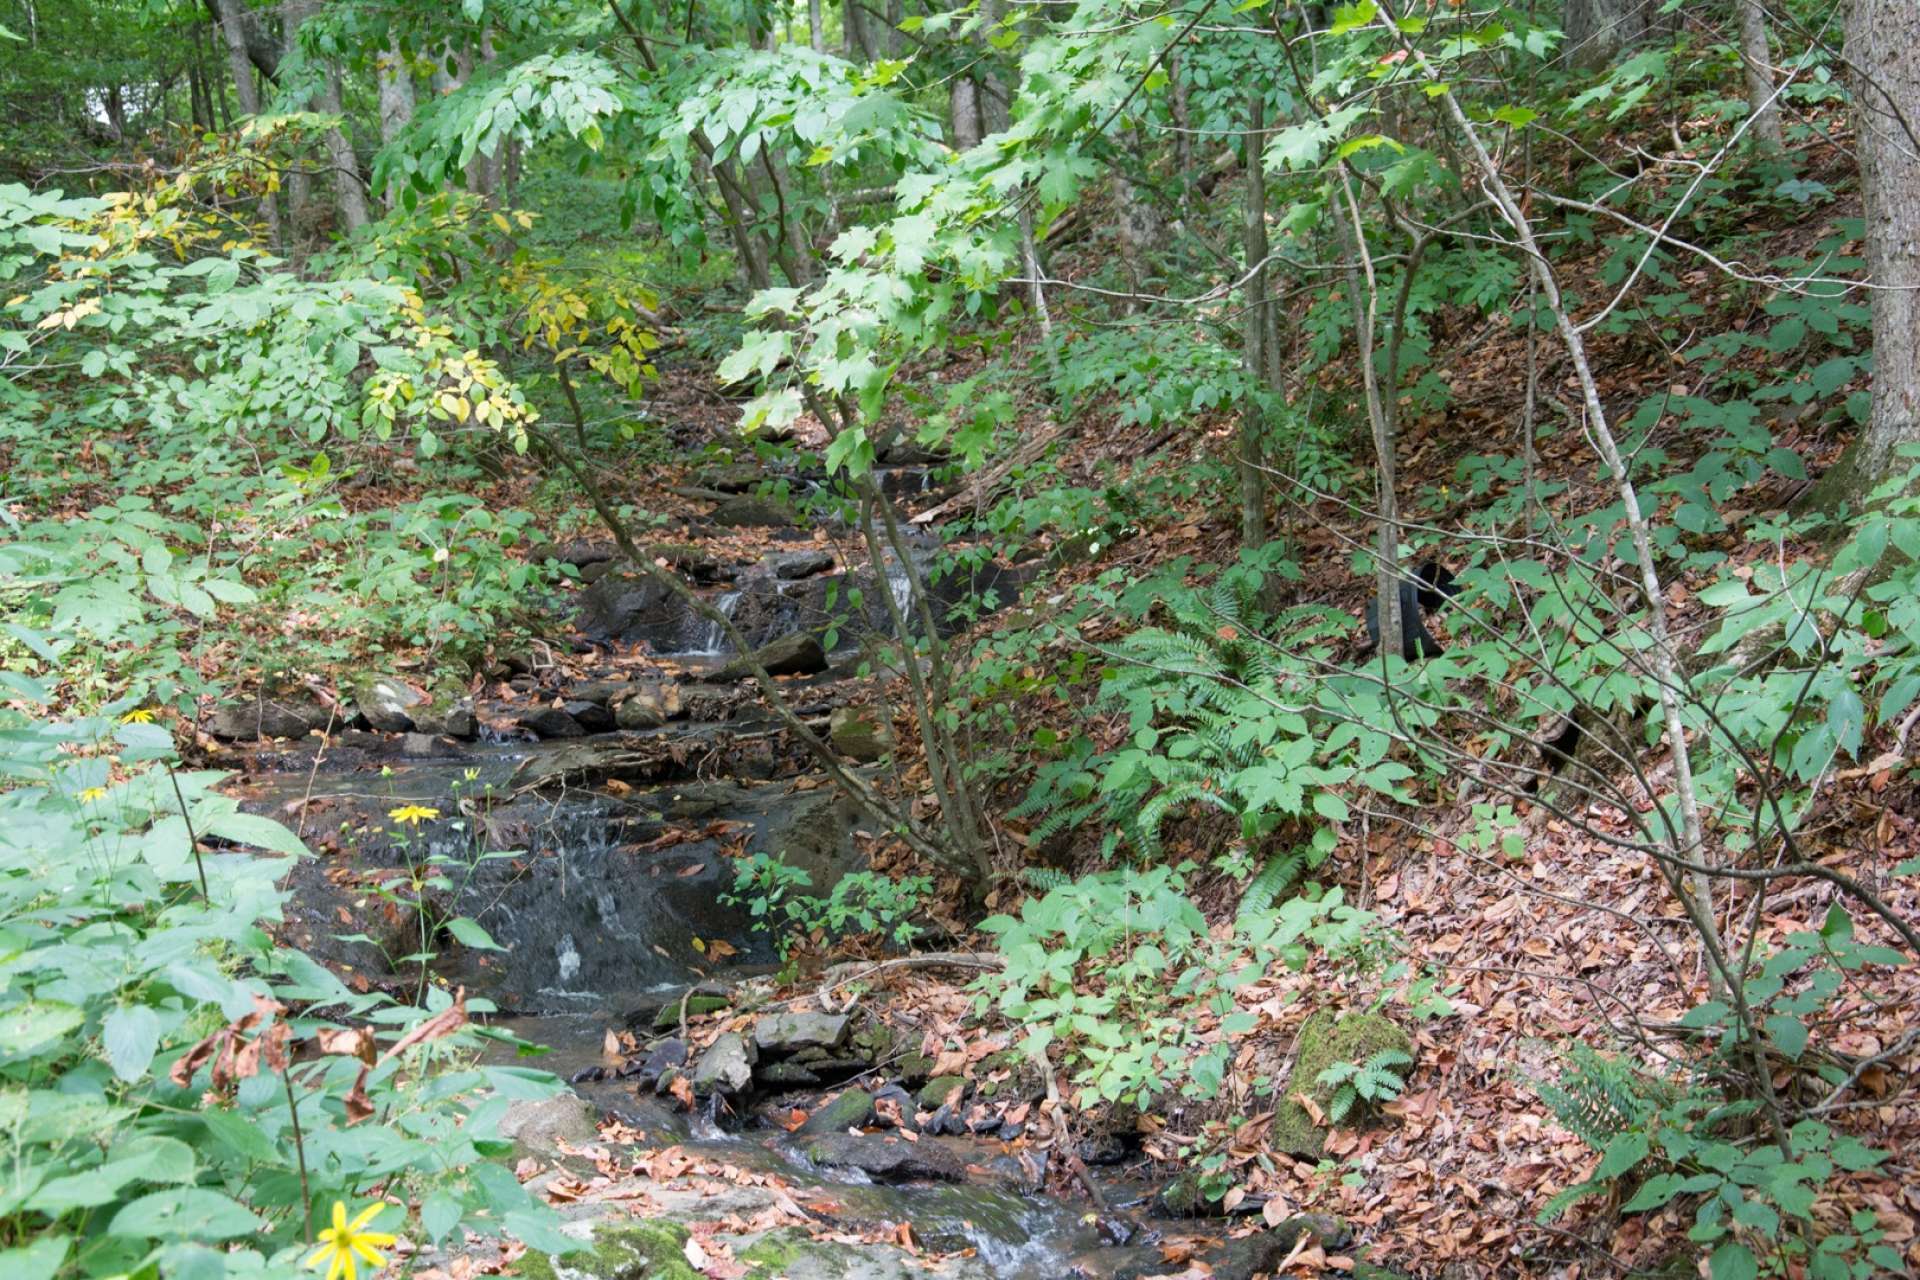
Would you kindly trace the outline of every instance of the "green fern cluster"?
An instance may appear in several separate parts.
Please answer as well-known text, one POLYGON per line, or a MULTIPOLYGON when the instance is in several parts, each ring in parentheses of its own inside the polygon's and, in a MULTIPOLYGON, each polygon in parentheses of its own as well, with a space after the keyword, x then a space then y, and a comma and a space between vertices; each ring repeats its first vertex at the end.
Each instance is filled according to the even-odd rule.
POLYGON ((1333 1064, 1320 1074, 1316 1083, 1333 1091, 1328 1110, 1329 1119, 1340 1124, 1358 1107, 1375 1107, 1399 1097, 1405 1086, 1404 1071, 1413 1064, 1410 1055, 1397 1049, 1384 1049, 1362 1063, 1343 1062, 1333 1064))
POLYGON ((1535 1082, 1532 1087, 1561 1125, 1599 1152, 1622 1133, 1644 1128, 1662 1111, 1677 1102, 1682 1092, 1674 1085, 1648 1073, 1630 1055, 1608 1056, 1579 1041, 1565 1049, 1566 1061, 1556 1083, 1535 1082))

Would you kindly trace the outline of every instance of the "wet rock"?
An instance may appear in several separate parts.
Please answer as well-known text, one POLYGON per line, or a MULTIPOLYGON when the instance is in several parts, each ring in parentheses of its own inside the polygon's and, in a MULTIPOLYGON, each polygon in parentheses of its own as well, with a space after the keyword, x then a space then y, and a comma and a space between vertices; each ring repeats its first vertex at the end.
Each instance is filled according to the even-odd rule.
POLYGON ((686 1043, 676 1038, 669 1038, 652 1045, 633 1073, 644 1080, 657 1080, 668 1071, 684 1067, 688 1061, 689 1053, 686 1043))
POLYGON ((374 730, 390 733, 404 733, 416 727, 411 709, 424 705, 428 701, 424 692, 394 676, 383 675, 367 678, 356 683, 352 691, 353 702, 359 713, 374 730))
POLYGON ((918 1100, 923 1110, 931 1110, 950 1103, 957 1091, 963 1093, 966 1085, 965 1078, 957 1076, 942 1076, 932 1080, 919 1091, 918 1100))
POLYGON ((428 733, 409 732, 403 736, 401 748, 403 755, 416 758, 432 757, 442 751, 440 740, 435 735, 428 733))
POLYGON ((1091 1166, 1107 1166, 1121 1163, 1127 1156, 1127 1145, 1119 1135, 1109 1132, 1098 1134, 1082 1140, 1078 1143, 1076 1151, 1082 1161, 1091 1166))
POLYGON ((909 1092, 896 1084, 888 1084, 875 1091, 872 1096, 875 1114, 889 1122, 897 1115, 899 1127, 910 1130, 914 1128, 914 1119, 916 1112, 915 1100, 909 1092))
POLYGON ((228 740, 245 740, 259 737, 282 738, 300 738, 316 731, 326 731, 331 717, 328 711, 313 700, 301 698, 245 698, 224 704, 213 710, 206 723, 207 732, 215 737, 228 740))
POLYGON ((873 1098, 864 1090, 856 1087, 847 1089, 811 1113, 798 1131, 803 1137, 839 1133, 867 1125, 874 1116, 873 1098))
POLYGON ((683 702, 678 684, 646 682, 629 685, 627 689, 613 705, 613 716, 620 729, 633 730, 656 728, 679 716, 683 710, 683 702))
POLYGON ((723 782, 691 783, 668 797, 662 806, 663 815, 671 819, 703 818, 742 807, 747 801, 748 793, 734 784, 723 782))
POLYGON ((742 699, 742 691, 737 686, 699 683, 679 685, 681 703, 689 719, 702 722, 717 722, 725 720, 742 699))
POLYGON ((576 627, 585 639, 598 643, 630 639, 648 627, 658 627, 670 620, 670 607, 676 604, 668 587, 637 571, 622 570, 607 573, 581 594, 576 615, 576 627))
POLYGON ((516 1156, 548 1157, 558 1153, 558 1143, 581 1145, 597 1139, 597 1114, 591 1106, 571 1093, 538 1100, 520 1100, 510 1103, 498 1126, 499 1137, 514 1142, 516 1156))
POLYGON ((756 1068, 756 1079, 767 1087, 782 1088, 819 1085, 822 1081, 818 1074, 797 1062, 781 1061, 759 1064, 756 1068))
POLYGON ((755 663, 772 675, 808 674, 826 670, 826 656, 818 639, 805 633, 792 633, 757 648, 748 658, 736 659, 712 674, 714 681, 737 681, 749 678, 755 663))
POLYGON ((964 1135, 967 1131, 966 1123, 958 1107, 951 1103, 937 1107, 925 1123, 922 1132, 928 1134, 958 1136, 964 1135))
POLYGON ((784 1057, 807 1049, 835 1049, 845 1042, 849 1028, 849 1018, 844 1015, 831 1015, 809 1011, 797 1011, 764 1016, 756 1020, 752 1034, 759 1053, 775 1057, 784 1057))
POLYGON ((911 1143, 897 1138, 836 1133, 816 1137, 802 1145, 802 1154, 816 1165, 829 1168, 858 1169, 877 1181, 894 1182, 921 1180, 963 1181, 966 1170, 961 1161, 945 1148, 930 1142, 911 1143))
POLYGON ((836 563, 833 553, 824 550, 798 552, 776 557, 772 562, 772 569, 776 578, 789 581, 802 579, 831 571, 836 563))
POLYGON ((516 723, 542 739, 551 739, 581 737, 587 732, 577 719, 564 708, 547 706, 524 710, 516 718, 516 723))
POLYGON ((791 866, 808 874, 808 893, 826 898, 847 874, 866 868, 868 861, 852 840, 852 832, 862 824, 862 815, 857 805, 833 788, 825 788, 804 794, 772 815, 749 846, 751 851, 778 855, 791 866))
POLYGON ((782 503, 745 494, 741 494, 729 498, 716 506, 711 517, 715 524, 731 527, 782 527, 797 524, 797 517, 793 510, 782 503))
POLYGON ((411 712, 416 729, 424 733, 464 740, 470 740, 477 737, 479 725, 472 703, 468 698, 417 706, 411 712))
POLYGON ((751 1041, 736 1033, 728 1032, 718 1037, 702 1055, 693 1072, 692 1083, 697 1094, 716 1092, 738 1094, 746 1090, 752 1082, 752 1070, 756 1055, 751 1041))
POLYGON ((834 749, 841 755, 858 762, 871 763, 891 754, 894 748, 894 736, 891 726, 867 709, 842 706, 834 709, 829 718, 829 738, 834 749))
POLYGON ((563 710, 574 719, 579 726, 588 733, 608 732, 615 727, 616 716, 601 704, 582 700, 569 700, 563 704, 563 710))

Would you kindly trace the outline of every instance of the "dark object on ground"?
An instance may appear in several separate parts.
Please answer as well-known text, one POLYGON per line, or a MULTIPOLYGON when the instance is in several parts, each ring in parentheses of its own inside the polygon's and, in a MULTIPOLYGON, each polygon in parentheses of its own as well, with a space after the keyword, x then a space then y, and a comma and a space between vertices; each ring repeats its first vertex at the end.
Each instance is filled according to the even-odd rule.
MULTIPOLYGON (((1402 655, 1407 661, 1438 656, 1445 650, 1426 628, 1425 618, 1438 615, 1461 590, 1454 573, 1430 559, 1417 567, 1413 579, 1399 583, 1402 641, 1402 655)), ((1377 600, 1369 600, 1366 610, 1367 641, 1360 651, 1362 657, 1370 655, 1378 645, 1380 637, 1377 600)))

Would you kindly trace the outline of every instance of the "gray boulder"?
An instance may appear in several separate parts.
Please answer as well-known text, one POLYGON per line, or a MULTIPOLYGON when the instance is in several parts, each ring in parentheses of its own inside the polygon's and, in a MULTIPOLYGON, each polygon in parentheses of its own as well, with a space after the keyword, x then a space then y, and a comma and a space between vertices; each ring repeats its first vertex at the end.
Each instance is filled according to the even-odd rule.
POLYGON ((757 649, 747 658, 737 659, 714 672, 711 678, 717 681, 738 681, 749 677, 756 663, 772 675, 817 673, 827 668, 826 655, 818 639, 805 633, 793 633, 775 640, 757 649))
POLYGON ((913 1143, 890 1137, 834 1133, 815 1136, 801 1147, 802 1154, 816 1165, 828 1168, 858 1169, 876 1181, 891 1182, 930 1180, 959 1182, 965 1179, 965 1165, 946 1148, 930 1141, 913 1143))
POLYGON ((331 718, 328 711, 309 698, 246 698, 233 701, 215 708, 206 722, 207 732, 215 737, 228 740, 247 740, 259 737, 280 738, 302 738, 315 731, 325 731, 331 718))
POLYGON ((715 524, 732 527, 785 527, 797 524, 797 517, 793 511, 782 503, 741 493, 720 503, 711 514, 715 524))
POLYGON ((755 1046, 760 1053, 776 1057, 786 1056, 807 1049, 834 1049, 845 1043, 849 1028, 849 1018, 844 1015, 831 1015, 807 1010, 769 1015, 756 1020, 753 1031, 755 1046))
POLYGON ((516 722, 542 739, 567 738, 584 736, 586 731, 575 717, 565 709, 547 706, 527 709, 516 716, 516 722))
POLYGON ((656 728, 679 716, 684 711, 680 688, 677 684, 643 682, 628 685, 623 693, 612 704, 615 721, 620 729, 635 730, 656 728))
POLYGON ((874 1116, 873 1099, 865 1090, 856 1087, 847 1089, 811 1113, 798 1131, 803 1136, 810 1136, 840 1133, 867 1125, 874 1116))
POLYGON ((823 550, 813 550, 793 553, 777 557, 772 561, 772 568, 776 578, 789 581, 803 579, 830 571, 835 566, 835 558, 832 552, 823 550))
POLYGON ((662 624, 671 612, 672 592, 650 577, 637 571, 618 570, 604 574, 580 595, 575 625, 585 639, 599 643, 628 638, 645 628, 662 624))
POLYGON ((829 718, 829 740, 839 754, 857 762, 871 763, 893 753, 895 742, 891 725, 868 709, 842 706, 834 709, 829 718))
POLYGON ((470 699, 440 700, 414 708, 411 712, 415 728, 423 733, 465 740, 474 739, 478 733, 478 721, 470 699))
POLYGON ((724 1033, 704 1052, 694 1070, 692 1083, 697 1094, 715 1093, 738 1094, 746 1090, 752 1082, 752 1070, 756 1055, 752 1042, 737 1033, 724 1033))
POLYGON ((404 733, 416 727, 412 709, 426 705, 428 700, 425 693, 395 676, 381 675, 360 680, 353 688, 354 706, 373 729, 388 733, 404 733))
POLYGON ((514 1143, 516 1156, 550 1157, 558 1154, 561 1141, 577 1146, 593 1142, 598 1136, 596 1109, 573 1094, 562 1094, 554 1097, 536 1100, 516 1100, 510 1104, 498 1124, 498 1136, 514 1143))

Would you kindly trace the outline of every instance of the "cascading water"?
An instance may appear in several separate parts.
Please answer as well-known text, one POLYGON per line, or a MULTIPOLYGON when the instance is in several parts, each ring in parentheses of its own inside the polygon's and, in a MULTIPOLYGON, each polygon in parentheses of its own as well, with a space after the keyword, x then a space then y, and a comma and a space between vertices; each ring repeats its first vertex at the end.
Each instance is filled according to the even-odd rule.
MULTIPOLYGON (((705 631, 697 646, 692 652, 704 655, 714 655, 732 651, 723 628, 718 622, 705 622, 705 631)), ((732 619, 743 593, 738 590, 721 594, 714 603, 716 609, 728 619, 732 619)))

